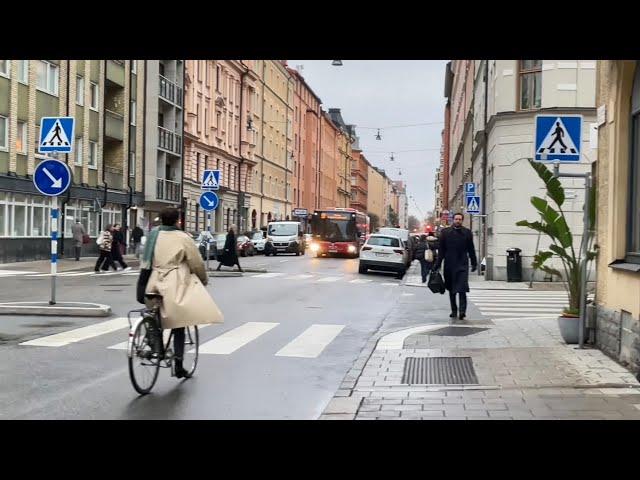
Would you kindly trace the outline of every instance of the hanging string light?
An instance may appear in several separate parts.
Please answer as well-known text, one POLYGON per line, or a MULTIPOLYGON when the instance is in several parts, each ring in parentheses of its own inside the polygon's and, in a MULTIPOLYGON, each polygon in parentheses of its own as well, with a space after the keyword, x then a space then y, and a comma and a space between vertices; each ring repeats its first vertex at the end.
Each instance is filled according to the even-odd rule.
POLYGON ((382 140, 381 134, 380 133, 380 129, 378 129, 375 139, 379 141, 382 140))

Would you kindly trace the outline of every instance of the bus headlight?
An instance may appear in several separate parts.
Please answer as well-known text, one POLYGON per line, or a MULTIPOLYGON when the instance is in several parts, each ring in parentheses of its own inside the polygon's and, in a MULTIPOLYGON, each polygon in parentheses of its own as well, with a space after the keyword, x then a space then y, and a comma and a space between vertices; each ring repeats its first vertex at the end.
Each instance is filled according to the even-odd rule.
POLYGON ((311 243, 310 247, 311 251, 315 252, 319 251, 320 247, 317 243, 311 243))
POLYGON ((349 245, 348 248, 348 252, 351 253, 355 253, 357 250, 355 246, 353 245, 349 245))

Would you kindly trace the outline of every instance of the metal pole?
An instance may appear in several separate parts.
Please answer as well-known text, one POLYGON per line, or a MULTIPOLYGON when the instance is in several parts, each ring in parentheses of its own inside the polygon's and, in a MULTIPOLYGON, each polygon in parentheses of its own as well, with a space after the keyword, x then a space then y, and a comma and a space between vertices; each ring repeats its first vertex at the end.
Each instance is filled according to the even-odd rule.
POLYGON ((58 199, 55 195, 52 199, 51 218, 51 298, 49 302, 50 306, 56 304, 55 296, 56 292, 57 257, 57 246, 58 224, 59 213, 58 208, 58 199))
POLYGON ((585 187, 584 192, 585 196, 583 216, 584 230, 581 244, 582 256, 581 284, 579 336, 579 347, 580 349, 584 348, 584 334, 586 322, 586 308, 587 286, 587 246, 586 239, 591 227, 589 223, 590 221, 589 215, 590 203, 591 175, 587 174, 585 177, 585 187))
MULTIPOLYGON (((210 239, 207 235, 206 256, 206 268, 207 272, 209 270, 210 244, 210 239)), ((210 234, 211 228, 211 216, 210 212, 207 212, 207 230, 210 234)))

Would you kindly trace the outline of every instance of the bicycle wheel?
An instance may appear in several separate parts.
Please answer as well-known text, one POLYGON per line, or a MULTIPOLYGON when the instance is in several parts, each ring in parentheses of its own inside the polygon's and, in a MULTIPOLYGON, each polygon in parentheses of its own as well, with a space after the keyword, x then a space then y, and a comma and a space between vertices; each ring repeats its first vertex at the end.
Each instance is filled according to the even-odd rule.
POLYGON ((152 346, 149 342, 151 333, 158 334, 156 327, 152 324, 150 319, 146 319, 138 324, 134 332, 130 348, 128 361, 130 378, 134 388, 139 394, 144 395, 149 393, 153 387, 157 379, 159 371, 159 362, 158 355, 154 353, 152 346))
POLYGON ((198 360, 199 340, 198 326, 189 326, 185 328, 185 344, 183 358, 183 368, 188 372, 186 376, 188 379, 192 376, 196 369, 198 360))

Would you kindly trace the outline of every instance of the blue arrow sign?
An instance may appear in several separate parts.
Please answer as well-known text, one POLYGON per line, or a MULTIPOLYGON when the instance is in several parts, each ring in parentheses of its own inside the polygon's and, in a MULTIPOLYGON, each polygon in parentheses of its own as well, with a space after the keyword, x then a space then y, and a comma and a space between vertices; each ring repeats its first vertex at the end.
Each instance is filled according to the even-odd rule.
POLYGON ((216 209, 219 203, 219 199, 216 193, 210 191, 206 191, 201 194, 200 201, 200 205, 203 210, 208 211, 212 211, 216 209))
POLYGON ((42 153, 52 152, 67 153, 71 153, 74 140, 74 129, 75 121, 73 117, 42 117, 40 127, 39 152, 42 153))
POLYGON ((475 183, 470 182, 466 182, 468 183, 465 183, 465 196, 471 196, 475 195, 476 191, 476 187, 475 183))
POLYGON ((466 209, 467 213, 472 214, 479 214, 480 212, 480 197, 478 196, 467 196, 466 199, 466 209))
POLYGON ((57 196, 62 194, 69 188, 71 181, 71 172, 67 165, 63 162, 52 159, 47 159, 37 165, 34 172, 33 179, 35 187, 43 194, 49 196, 57 196))
POLYGON ((537 115, 536 120, 535 149, 535 153, 534 157, 536 161, 549 162, 553 161, 568 162, 579 162, 581 157, 582 129, 582 116, 578 115, 565 115, 561 116, 553 115, 537 115))

